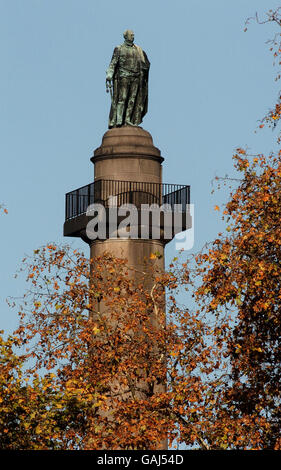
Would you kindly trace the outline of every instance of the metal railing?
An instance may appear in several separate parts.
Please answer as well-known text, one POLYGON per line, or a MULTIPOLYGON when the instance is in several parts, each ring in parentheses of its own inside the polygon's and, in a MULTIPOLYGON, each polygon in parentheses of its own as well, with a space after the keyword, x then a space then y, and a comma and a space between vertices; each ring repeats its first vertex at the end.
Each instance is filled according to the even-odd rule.
POLYGON ((65 219, 68 220, 86 214, 88 206, 94 203, 99 203, 106 207, 119 207, 124 204, 129 203, 134 204, 138 209, 143 204, 157 204, 160 206, 164 204, 169 204, 172 208, 176 204, 182 204, 183 207, 190 202, 190 186, 174 184, 160 183, 141 182, 114 180, 98 180, 94 182, 70 192, 66 194, 66 208, 65 219))

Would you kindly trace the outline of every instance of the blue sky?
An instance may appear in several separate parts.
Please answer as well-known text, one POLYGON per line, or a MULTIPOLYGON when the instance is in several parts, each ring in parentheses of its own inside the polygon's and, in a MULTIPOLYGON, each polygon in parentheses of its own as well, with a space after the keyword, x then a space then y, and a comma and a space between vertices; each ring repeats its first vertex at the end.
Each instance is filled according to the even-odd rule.
MULTIPOLYGON (((122 34, 125 29, 134 29, 136 42, 145 50, 151 63, 149 90, 149 110, 142 126, 152 134, 156 146, 160 148, 165 159, 163 167, 163 183, 191 184, 191 199, 195 206, 195 251, 216 236, 223 226, 214 206, 226 199, 227 190, 212 195, 212 179, 216 176, 233 175, 232 155, 236 147, 247 145, 254 152, 266 152, 273 149, 275 138, 271 131, 264 129, 255 134, 258 123, 277 97, 278 85, 274 81, 274 70, 267 40, 277 31, 273 25, 259 26, 253 22, 247 32, 243 32, 245 19, 257 11, 262 16, 267 9, 280 6, 277 0, 173 0, 118 0, 0 0, 0 51, 1 63, 0 86, 1 97, 0 114, 0 149, 1 161, 0 184, 0 201, 6 205, 9 215, 0 217, 0 328, 11 332, 17 324, 17 315, 7 307, 5 297, 22 295, 26 286, 24 280, 13 278, 22 258, 43 244, 51 241, 59 243, 69 242, 88 253, 88 247, 80 241, 63 238, 62 231, 64 219, 64 194, 93 180, 93 166, 90 160, 94 149, 99 146, 107 125, 110 98, 105 92, 105 71, 110 61, 114 46, 123 42, 122 34)), ((172 241, 167 248, 167 260, 176 254, 172 241)))

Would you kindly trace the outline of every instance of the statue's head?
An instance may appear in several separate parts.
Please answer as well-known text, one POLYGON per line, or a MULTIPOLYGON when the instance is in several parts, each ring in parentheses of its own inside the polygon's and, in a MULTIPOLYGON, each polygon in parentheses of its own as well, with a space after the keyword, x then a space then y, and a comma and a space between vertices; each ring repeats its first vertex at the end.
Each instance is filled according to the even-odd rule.
POLYGON ((131 30, 126 30, 123 35, 124 38, 126 42, 131 43, 135 42, 134 41, 134 32, 131 30))

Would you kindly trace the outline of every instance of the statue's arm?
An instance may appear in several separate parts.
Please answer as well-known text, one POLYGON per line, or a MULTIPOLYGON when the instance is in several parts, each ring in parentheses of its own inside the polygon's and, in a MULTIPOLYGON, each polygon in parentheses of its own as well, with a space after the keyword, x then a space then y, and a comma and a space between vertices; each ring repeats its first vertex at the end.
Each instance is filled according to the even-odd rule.
POLYGON ((106 80, 111 81, 113 78, 115 71, 119 58, 119 47, 117 46, 114 50, 112 58, 109 66, 106 72, 106 80))

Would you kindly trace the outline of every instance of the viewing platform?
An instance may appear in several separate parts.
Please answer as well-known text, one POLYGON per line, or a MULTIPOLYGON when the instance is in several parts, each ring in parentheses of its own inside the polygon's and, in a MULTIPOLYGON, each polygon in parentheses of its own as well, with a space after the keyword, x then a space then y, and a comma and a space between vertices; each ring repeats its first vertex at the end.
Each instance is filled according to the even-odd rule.
MULTIPOLYGON (((191 227, 191 218, 189 209, 190 199, 190 186, 186 185, 132 181, 100 179, 66 194, 65 211, 64 236, 81 237, 85 231, 86 225, 93 216, 87 214, 88 207, 94 204, 100 204, 106 210, 123 207, 129 204, 133 205, 138 211, 141 218, 141 211, 147 211, 160 210, 160 227, 162 228, 164 221, 164 215, 170 212, 172 216, 173 234, 187 229, 191 227), (175 224, 175 217, 178 219, 175 224)), ((127 216, 118 217, 118 222, 127 216)), ((138 223, 141 225, 141 219, 138 223)))

